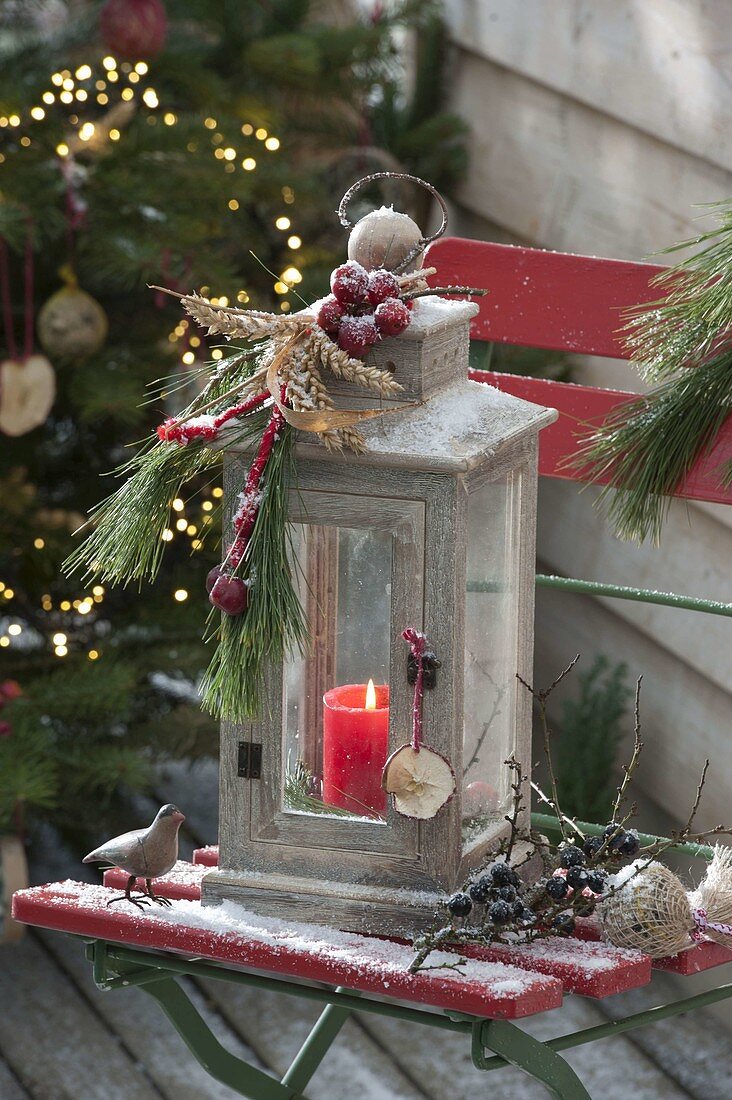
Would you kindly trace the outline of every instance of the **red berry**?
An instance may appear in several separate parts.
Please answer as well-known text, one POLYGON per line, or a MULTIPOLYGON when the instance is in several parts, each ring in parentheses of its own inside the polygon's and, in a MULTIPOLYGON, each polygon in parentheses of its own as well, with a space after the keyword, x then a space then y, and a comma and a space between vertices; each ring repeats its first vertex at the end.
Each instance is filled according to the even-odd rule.
POLYGON ((396 298, 390 298, 377 306, 374 315, 376 325, 381 336, 396 336, 406 329, 410 321, 410 311, 404 303, 396 298))
POLYGON ((362 357, 379 338, 379 334, 372 315, 352 316, 347 315, 343 318, 338 335, 338 345, 352 357, 357 358, 362 357))
POLYGON ((368 273, 362 265, 354 261, 348 261, 333 271, 330 282, 331 289, 340 304, 344 306, 358 305, 365 300, 368 284, 368 273))
POLYGON ((399 283, 395 275, 391 271, 380 269, 370 273, 369 277, 367 295, 372 305, 376 306, 388 299, 393 297, 398 298, 400 289, 399 283))
POLYGON ((248 601, 248 587, 241 578, 225 575, 221 575, 216 579, 210 592, 209 599, 212 605, 218 608, 226 614, 232 616, 236 616, 240 614, 246 609, 248 601))
POLYGON ((211 569, 206 576, 205 584, 207 593, 210 593, 214 585, 219 578, 224 575, 223 566, 219 565, 211 569))
POLYGON ((326 332, 332 335, 337 333, 344 313, 344 308, 335 297, 330 296, 322 302, 316 318, 317 324, 326 332))

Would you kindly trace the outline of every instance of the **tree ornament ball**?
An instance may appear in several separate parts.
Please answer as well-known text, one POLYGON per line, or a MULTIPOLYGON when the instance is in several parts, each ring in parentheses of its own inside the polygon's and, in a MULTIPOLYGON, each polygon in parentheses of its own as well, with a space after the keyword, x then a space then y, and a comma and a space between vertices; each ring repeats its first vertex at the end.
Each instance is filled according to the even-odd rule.
POLYGON ((6 360, 0 364, 0 431, 11 437, 21 436, 44 423, 53 404, 56 390, 54 369, 48 359, 41 355, 33 355, 23 361, 6 360))
POLYGON ((155 57, 163 48, 167 32, 167 16, 162 0, 107 0, 102 9, 100 19, 100 32, 103 43, 117 59, 132 61, 155 57))
POLYGON ((37 321, 38 337, 45 351, 51 356, 63 359, 80 359, 95 353, 103 346, 108 332, 108 321, 104 309, 92 296, 78 286, 74 278, 66 276, 66 285, 52 295, 41 308, 37 321))
MULTIPOLYGON (((368 271, 379 269, 396 270, 403 264, 410 252, 419 245, 423 238, 420 228, 408 215, 399 212, 390 207, 382 207, 365 215, 350 232, 348 243, 348 259, 357 261, 368 271)), ((416 270, 421 266, 423 255, 421 251, 408 264, 409 270, 416 270)))

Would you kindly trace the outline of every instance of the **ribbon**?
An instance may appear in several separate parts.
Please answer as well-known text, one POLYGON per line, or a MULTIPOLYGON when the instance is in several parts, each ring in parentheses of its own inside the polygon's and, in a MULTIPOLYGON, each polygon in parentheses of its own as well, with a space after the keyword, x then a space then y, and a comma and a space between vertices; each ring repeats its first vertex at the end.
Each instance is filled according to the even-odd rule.
POLYGON ((393 407, 366 410, 344 409, 310 410, 294 410, 282 404, 280 397, 281 385, 278 376, 279 368, 295 345, 305 336, 309 335, 309 330, 305 329, 298 332, 288 341, 272 361, 267 371, 266 384, 275 404, 283 418, 292 426, 298 429, 315 433, 354 426, 362 421, 411 407, 408 403, 393 407))
POLYGON ((732 937, 732 925, 714 922, 709 921, 706 909, 700 907, 692 910, 692 917, 695 925, 694 929, 691 933, 691 938, 697 942, 702 941, 707 930, 723 935, 732 937))
POLYGON ((424 677, 423 656, 427 646, 427 639, 424 633, 413 628, 406 628, 402 634, 402 638, 407 642, 417 667, 417 673, 415 681, 412 713, 413 727, 411 744, 414 751, 419 753, 422 741, 422 708, 424 688, 424 677))

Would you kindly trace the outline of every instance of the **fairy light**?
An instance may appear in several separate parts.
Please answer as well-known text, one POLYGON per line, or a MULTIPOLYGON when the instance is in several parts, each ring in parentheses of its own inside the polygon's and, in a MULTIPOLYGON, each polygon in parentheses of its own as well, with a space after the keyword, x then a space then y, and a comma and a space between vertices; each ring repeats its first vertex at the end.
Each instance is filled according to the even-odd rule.
POLYGON ((40 537, 35 539, 33 544, 36 549, 43 549, 45 545, 45 540, 40 537))
POLYGON ((227 307, 229 304, 229 300, 227 295, 221 295, 218 300, 218 304, 222 307, 227 307))
POLYGON ((59 646, 55 647, 55 655, 58 657, 62 657, 66 656, 68 652, 68 648, 64 644, 59 646))
POLYGON ((45 91, 42 96, 42 101, 48 105, 54 104, 55 100, 55 96, 53 92, 49 91, 45 91))
POLYGON ((245 290, 240 290, 237 294, 237 301, 244 304, 250 301, 250 297, 245 290))
POLYGON ((275 293, 280 294, 285 294, 289 292, 289 288, 285 282, 279 280, 274 283, 274 289, 275 293))
POLYGON ((172 112, 166 112, 163 117, 163 120, 166 125, 171 126, 175 125, 177 121, 177 116, 172 112))
POLYGON ((87 64, 84 64, 78 68, 75 73, 76 80, 85 80, 91 77, 92 73, 91 67, 87 64))
POLYGON ((95 132, 95 125, 91 122, 86 122, 79 128, 78 135, 80 140, 85 142, 91 140, 95 132))
POLYGON ((236 151, 234 147, 228 146, 223 151, 223 155, 226 160, 231 161, 236 158, 236 151))
POLYGON ((185 506, 184 501, 180 498, 175 498, 172 502, 172 508, 176 511, 183 511, 185 506))
POLYGON ((267 138, 265 142, 265 146, 267 150, 272 151, 277 151, 280 147, 280 142, 278 138, 272 136, 267 138))
POLYGON ((96 597, 102 597, 105 593, 105 588, 101 585, 95 585, 92 589, 92 594, 96 597))
POLYGON ((4 648, 10 646, 10 639, 4 635, 0 637, 0 645, 4 648))
POLYGON ((203 542, 199 539, 192 539, 191 546, 192 550, 197 551, 203 548, 203 542))
POLYGON ((212 497, 219 498, 223 497, 223 490, 221 487, 217 486, 212 489, 212 497))
POLYGON ((224 171, 229 174, 235 172, 236 166, 232 162, 228 162, 224 164, 224 171))
POLYGON ((64 78, 60 72, 57 72, 51 75, 51 82, 56 86, 62 86, 64 78))
POLYGON ((106 81, 102 79, 98 79, 95 83, 95 89, 98 91, 104 91, 107 86, 106 81))
POLYGON ((256 159, 252 157, 247 157, 242 160, 241 164, 242 168, 246 171, 253 171, 256 167, 256 159))
POLYGON ((188 597, 188 590, 181 588, 174 591, 174 599, 178 602, 184 602, 188 597))
POLYGON ((70 611, 72 606, 70 600, 62 600, 59 606, 62 611, 70 611))
POLYGON ((216 148, 214 151, 214 155, 216 159, 224 159, 225 155, 224 150, 220 148, 216 148))
POLYGON ((45 118, 46 111, 42 107, 38 106, 31 107, 30 113, 32 118, 37 121, 40 121, 45 118))
POLYGON ((109 136, 110 140, 115 141, 119 140, 121 136, 121 132, 116 128, 112 128, 109 132, 109 136))
POLYGON ((249 123, 244 123, 241 128, 241 133, 245 136, 251 136, 254 132, 254 127, 249 123))
POLYGON ((67 640, 67 635, 62 632, 58 632, 53 635, 52 640, 54 645, 58 646, 66 644, 67 640))
POLYGON ((13 589, 9 587, 4 589, 3 595, 6 600, 12 600, 15 594, 13 589))
POLYGON ((210 512, 213 508, 212 502, 208 500, 204 500, 202 504, 202 510, 206 512, 210 512))
POLYGON ((73 79, 72 80, 70 77, 63 80, 62 85, 63 89, 67 91, 72 91, 75 86, 73 79))
POLYGON ((217 125, 217 121, 212 117, 207 117, 204 121, 204 126, 211 130, 215 130, 217 125))
POLYGON ((289 301, 283 300, 280 304, 280 310, 285 313, 290 311, 291 305, 289 301))
POLYGON ((194 335, 190 337, 189 342, 191 347, 199 347, 201 343, 201 339, 198 336, 194 335))
POLYGON ((11 127, 16 127, 20 125, 21 120, 19 115, 15 114, 11 114, 9 117, 8 122, 11 127))
POLYGON ((53 606, 50 596, 44 595, 42 598, 42 609, 47 612, 52 610, 53 606))
POLYGON ((88 94, 86 90, 82 88, 77 90, 75 94, 76 99, 82 102, 86 101, 88 97, 88 94))
MULTIPOLYGON (((134 97, 134 91, 130 87, 122 89, 120 95, 122 100, 129 103, 134 97)), ((155 97, 153 102, 149 96, 146 98, 147 93, 143 93, 143 98, 147 106, 152 107, 150 108, 157 106, 157 98, 155 97)))
POLYGON ((264 140, 267 138, 268 134, 267 130, 261 127, 255 131, 255 137, 259 140, 264 140))
POLYGON ((9 121, 7 117, 5 116, 0 116, 0 127, 5 128, 8 126, 9 121))
POLYGON ((104 106, 109 102, 109 98, 106 93, 101 92, 97 95, 96 99, 98 104, 104 106))
POLYGON ((7 631, 9 635, 14 636, 19 636, 22 632, 22 626, 17 623, 13 623, 8 626, 7 631))
POLYGON ((138 61, 134 67, 135 72, 141 75, 144 75, 148 72, 149 68, 148 64, 144 61, 138 61))
POLYGON ((20 138, 20 142, 21 146, 28 148, 31 144, 31 139, 26 134, 20 138))
POLYGON ((95 649, 89 650, 87 655, 89 660, 95 660, 99 658, 99 652, 95 649))
POLYGON ((65 143, 61 142, 56 148, 56 152, 59 156, 64 157, 69 154, 69 146, 65 143))
POLYGON ((187 529, 188 523, 185 518, 181 518, 177 520, 175 525, 177 530, 181 531, 185 531, 187 529))
POLYGON ((285 216, 279 216, 275 221, 276 228, 283 231, 289 229, 291 226, 291 222, 289 218, 285 216))
POLYGON ((116 69, 117 65, 116 59, 113 56, 109 55, 102 58, 102 64, 104 68, 108 70, 112 70, 116 69))
POLYGON ((237 199, 231 199, 228 203, 228 208, 233 211, 237 211, 240 205, 237 199))
POLYGON ((119 78, 118 72, 114 69, 108 71, 107 76, 108 81, 112 83, 116 83, 119 78))
POLYGON ((183 353, 181 357, 182 362, 186 365, 192 365, 195 361, 195 353, 189 350, 183 353))
POLYGON ((220 348, 215 348, 211 353, 212 359, 218 361, 223 357, 223 352, 220 348))
POLYGON ((302 244, 302 241, 300 237, 296 235, 293 235, 288 238, 287 242, 288 246, 291 250, 296 250, 300 248, 302 244))
POLYGON ((138 83, 140 79, 140 76, 137 72, 133 71, 129 73, 128 78, 129 83, 134 84, 138 83))
POLYGON ((299 284, 302 280, 302 275, 296 267, 290 266, 283 272, 281 277, 282 281, 288 284, 299 284))
POLYGON ((287 186, 283 186, 282 191, 283 200, 287 205, 293 204, 295 200, 295 196, 294 191, 291 187, 287 186))
POLYGON ((190 524, 186 529, 186 533, 190 536, 194 536, 198 533, 197 528, 194 524, 190 524))
POLYGON ((86 599, 79 604, 78 609, 78 614, 85 615, 91 612, 92 608, 92 601, 86 599))
POLYGON ((172 530, 165 528, 162 533, 161 536, 162 541, 166 542, 170 542, 174 537, 174 533, 172 530))

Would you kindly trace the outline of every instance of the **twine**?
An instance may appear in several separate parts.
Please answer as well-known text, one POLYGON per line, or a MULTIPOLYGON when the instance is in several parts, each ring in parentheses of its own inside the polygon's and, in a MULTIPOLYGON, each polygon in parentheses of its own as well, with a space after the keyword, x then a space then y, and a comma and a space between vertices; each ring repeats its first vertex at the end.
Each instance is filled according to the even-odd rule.
POLYGON ((415 681, 412 714, 412 739, 411 744, 414 751, 419 753, 422 742, 422 712, 424 688, 424 673, 423 656, 427 646, 427 639, 424 633, 413 628, 406 628, 402 634, 402 638, 407 642, 417 667, 417 673, 415 681))

